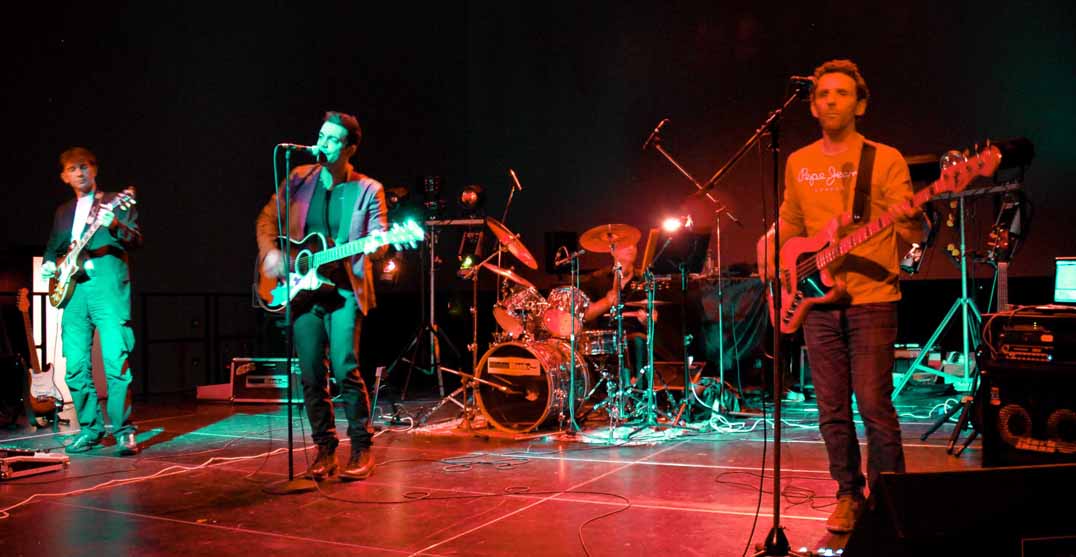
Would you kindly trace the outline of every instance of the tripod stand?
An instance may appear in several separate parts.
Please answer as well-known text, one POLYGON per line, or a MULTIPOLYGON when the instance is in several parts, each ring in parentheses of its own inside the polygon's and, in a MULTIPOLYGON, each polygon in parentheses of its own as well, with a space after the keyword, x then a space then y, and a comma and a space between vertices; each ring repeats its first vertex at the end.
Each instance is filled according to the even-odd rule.
POLYGON ((427 342, 429 361, 429 368, 423 371, 429 374, 436 374, 440 397, 445 396, 440 353, 440 341, 444 341, 458 359, 460 353, 448 337, 439 327, 436 322, 436 307, 435 303, 437 258, 436 250, 440 227, 458 225, 459 221, 426 220, 427 232, 428 258, 423 258, 423 263, 428 265, 426 276, 428 280, 428 305, 423 312, 424 321, 408 344, 385 370, 385 374, 390 374, 400 361, 406 361, 410 364, 401 395, 401 400, 406 400, 412 373, 416 365, 419 341, 427 342), (404 357, 409 353, 413 356, 409 359, 404 357))
POLYGON ((943 377, 950 377, 944 372, 922 364, 931 351, 948 328, 953 317, 959 310, 961 318, 963 375, 957 380, 958 390, 967 390, 974 382, 970 366, 970 357, 980 344, 979 332, 982 318, 973 298, 969 297, 965 221, 965 201, 967 191, 955 195, 959 196, 959 257, 961 281, 961 296, 955 301, 947 314, 896 385, 892 395, 892 401, 896 399, 915 373, 924 372, 943 377))

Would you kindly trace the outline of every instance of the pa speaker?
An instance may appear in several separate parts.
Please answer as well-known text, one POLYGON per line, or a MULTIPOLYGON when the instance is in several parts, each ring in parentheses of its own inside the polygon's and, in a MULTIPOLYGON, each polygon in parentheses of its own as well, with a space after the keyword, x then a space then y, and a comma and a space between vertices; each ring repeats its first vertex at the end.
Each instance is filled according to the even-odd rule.
POLYGON ((982 380, 977 401, 981 414, 979 430, 983 437, 983 466, 989 466, 1076 463, 1076 366, 1051 363, 986 361, 982 365, 982 380))
POLYGON ((1071 504, 1076 496, 1076 464, 1063 464, 907 474, 883 473, 871 494, 867 510, 857 523, 842 553, 848 557, 870 556, 879 557, 943 555, 1039 556, 1070 556, 1076 553, 1076 522, 1072 518, 1071 504))

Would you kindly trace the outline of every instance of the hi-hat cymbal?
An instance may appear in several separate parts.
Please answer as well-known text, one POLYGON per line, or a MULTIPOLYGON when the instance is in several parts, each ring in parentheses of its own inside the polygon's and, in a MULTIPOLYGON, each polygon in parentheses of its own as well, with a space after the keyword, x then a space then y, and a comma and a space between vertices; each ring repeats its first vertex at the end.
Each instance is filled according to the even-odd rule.
POLYGON ((579 237, 579 245, 588 251, 593 252, 610 253, 614 247, 630 245, 635 245, 641 237, 641 233, 637 228, 624 224, 605 224, 587 230, 579 237))
POLYGON ((482 266, 499 275, 513 282, 529 288, 535 288, 534 285, 513 271, 509 269, 502 268, 488 263, 481 263, 482 266))
POLYGON ((533 269, 537 269, 538 265, 534 257, 519 239, 518 235, 514 234, 503 224, 491 217, 486 217, 486 223, 502 245, 520 261, 529 268, 533 269))

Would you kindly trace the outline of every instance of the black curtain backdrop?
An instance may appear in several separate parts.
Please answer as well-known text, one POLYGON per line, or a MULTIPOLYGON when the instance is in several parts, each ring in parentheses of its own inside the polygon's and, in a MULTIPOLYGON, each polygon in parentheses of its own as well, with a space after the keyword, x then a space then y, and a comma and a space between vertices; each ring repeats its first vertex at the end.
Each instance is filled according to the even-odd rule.
MULTIPOLYGON (((413 207, 420 208, 419 176, 443 176, 446 217, 460 214, 452 199, 468 183, 486 187, 488 215, 502 219, 510 185, 508 168, 516 169, 522 185, 504 221, 543 262, 546 231, 581 231, 603 223, 628 223, 644 231, 667 215, 692 214, 702 231, 713 225, 712 206, 686 198, 695 188, 655 151, 640 148, 658 121, 668 117, 662 144, 702 182, 727 160, 787 94, 787 76, 808 74, 823 60, 845 56, 859 62, 873 94, 860 130, 913 156, 969 147, 988 138, 1027 136, 1038 152, 1024 180, 1035 209, 1033 231, 1009 268, 1012 276, 1050 276, 1054 255, 1073 255, 1075 170, 1068 135, 1075 128, 1074 9, 1070 2, 945 3, 617 2, 452 2, 387 5, 353 2, 276 2, 55 3, 9 18, 0 42, 5 53, 0 162, 7 173, 0 231, 7 251, 41 253, 54 210, 71 192, 58 178, 57 154, 67 146, 84 145, 97 152, 104 189, 137 186, 147 245, 133 257, 135 292, 247 292, 254 258, 253 219, 273 190, 273 145, 280 142, 313 143, 325 109, 356 113, 366 133, 355 163, 388 187, 410 187, 413 207)), ((752 150, 713 192, 743 224, 722 219, 723 262, 754 264, 754 244, 772 207, 768 153, 752 150)), ((804 104, 796 104, 783 120, 782 156, 818 138, 817 127, 804 104)), ((437 289, 468 292, 471 285, 453 272, 460 230, 443 234, 437 289)), ((969 203, 970 249, 982 249, 998 206, 989 196, 969 203)), ((945 228, 917 280, 955 278, 958 272, 942 251, 955 234, 945 228)), ((399 283, 385 291, 418 293, 418 251, 407 256, 399 283)), ((544 289, 560 278, 524 268, 509 255, 504 262, 544 289)), ((608 256, 587 254, 583 270, 607 264, 608 256)), ((480 288, 490 289, 495 276, 485 273, 480 288)))

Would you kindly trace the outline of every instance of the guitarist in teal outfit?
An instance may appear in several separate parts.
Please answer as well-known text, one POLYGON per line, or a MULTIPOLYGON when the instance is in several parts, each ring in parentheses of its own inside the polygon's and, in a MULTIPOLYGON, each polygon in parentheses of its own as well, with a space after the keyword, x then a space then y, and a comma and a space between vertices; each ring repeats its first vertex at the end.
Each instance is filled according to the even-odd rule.
POLYGON ((99 227, 78 255, 79 271, 72 276, 71 293, 62 315, 62 343, 67 365, 66 381, 71 393, 81 430, 65 450, 70 453, 88 452, 101 442, 106 433, 105 422, 93 380, 91 354, 94 331, 99 331, 108 394, 107 413, 121 455, 133 455, 140 452, 130 418, 132 409, 130 384, 132 379, 129 358, 134 346, 134 335, 131 323, 130 280, 127 253, 143 244, 137 212, 132 203, 118 203, 120 194, 101 192, 96 183, 98 166, 94 154, 82 147, 73 147, 60 154, 61 179, 74 191, 75 197, 57 208, 41 271, 43 278, 55 278, 58 260, 65 256, 68 246, 96 223, 99 227))
MULTIPOLYGON (((383 254, 386 248, 382 247, 371 253, 362 253, 320 267, 319 272, 332 286, 315 290, 300 303, 298 298, 293 306, 293 337, 302 375, 304 401, 318 453, 305 475, 319 481, 338 472, 342 480, 361 480, 369 476, 374 468, 369 397, 359 369, 359 347, 362 319, 376 305, 371 258, 383 254), (339 468, 335 454, 338 442, 324 356, 328 345, 330 365, 341 391, 340 395, 348 421, 348 434, 351 444, 350 457, 343 468, 339 468)), ((387 231, 387 207, 382 183, 355 171, 349 160, 355 155, 361 136, 361 129, 355 116, 336 112, 326 112, 317 140, 318 164, 298 166, 289 176, 286 185, 290 193, 290 212, 289 235, 294 241, 318 232, 329 248, 387 231)), ((281 252, 279 223, 284 217, 283 201, 274 195, 257 216, 256 226, 261 282, 274 282, 293 267, 281 252)), ((306 247, 314 252, 321 248, 320 240, 306 247)))

